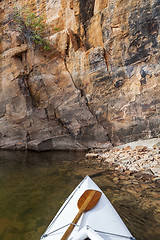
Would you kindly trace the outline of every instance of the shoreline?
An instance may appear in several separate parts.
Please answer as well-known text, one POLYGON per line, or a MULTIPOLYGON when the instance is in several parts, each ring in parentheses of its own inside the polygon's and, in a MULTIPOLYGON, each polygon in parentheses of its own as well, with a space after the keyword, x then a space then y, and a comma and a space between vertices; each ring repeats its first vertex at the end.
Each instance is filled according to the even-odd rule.
POLYGON ((135 174, 139 177, 145 176, 144 175, 149 177, 154 181, 160 184, 160 141, 159 137, 154 139, 144 140, 140 140, 135 142, 127 143, 127 144, 114 147, 109 150, 101 149, 90 150, 90 152, 86 154, 86 160, 91 161, 97 162, 97 164, 101 163, 105 166, 109 165, 109 167, 113 168, 118 171, 126 173, 127 175, 131 175, 135 174))

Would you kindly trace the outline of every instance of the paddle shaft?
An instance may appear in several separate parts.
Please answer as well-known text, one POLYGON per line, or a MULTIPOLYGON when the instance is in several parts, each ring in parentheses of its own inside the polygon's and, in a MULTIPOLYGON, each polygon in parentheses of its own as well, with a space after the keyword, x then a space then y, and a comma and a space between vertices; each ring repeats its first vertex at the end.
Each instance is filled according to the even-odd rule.
POLYGON ((92 200, 96 192, 94 189, 87 198, 81 207, 78 213, 68 228, 67 231, 66 231, 61 239, 62 240, 67 240, 70 235, 72 232, 74 228, 76 223, 77 223, 81 216, 85 211, 88 205, 92 200))

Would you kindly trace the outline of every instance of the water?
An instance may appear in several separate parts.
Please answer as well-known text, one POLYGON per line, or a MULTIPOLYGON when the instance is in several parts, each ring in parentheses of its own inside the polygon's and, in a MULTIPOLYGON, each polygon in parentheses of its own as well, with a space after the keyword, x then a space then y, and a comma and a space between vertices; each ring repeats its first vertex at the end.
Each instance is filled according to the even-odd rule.
POLYGON ((58 153, 49 152, 45 153, 21 152, 0 152, 0 240, 34 240, 39 239, 45 229, 67 196, 79 182, 80 180, 74 176, 71 170, 66 170, 67 166, 66 160, 74 161, 78 160, 84 156, 84 154, 78 153, 68 153, 70 152, 62 153, 58 152, 58 153))
MULTIPOLYGON (((14 152, 0 151, 0 240, 38 240, 66 198, 82 179, 87 174, 92 174, 97 172, 96 166, 88 166, 81 163, 84 158, 84 153, 58 152, 46 152, 42 153, 28 152, 14 152)), ((150 187, 148 188, 128 181, 127 176, 118 176, 116 172, 108 170, 100 176, 94 177, 94 180, 109 198, 131 231, 133 235, 137 237, 137 240, 159 240, 160 232, 160 215, 158 212, 158 193, 150 187)))

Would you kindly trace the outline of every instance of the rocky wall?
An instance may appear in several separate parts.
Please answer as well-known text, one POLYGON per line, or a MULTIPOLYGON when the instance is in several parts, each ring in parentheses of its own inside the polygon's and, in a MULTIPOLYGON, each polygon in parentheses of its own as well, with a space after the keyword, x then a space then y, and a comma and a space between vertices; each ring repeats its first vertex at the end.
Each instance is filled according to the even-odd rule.
POLYGON ((1 0, 0 5, 0 20, 1 24, 0 47, 1 56, 0 61, 0 149, 29 149, 36 150, 71 149, 106 148, 111 146, 110 141, 113 145, 146 138, 159 137, 160 113, 160 79, 159 75, 160 67, 158 60, 159 56, 159 1, 113 0, 104 1, 100 0, 48 0, 44 1, 26 0, 13 2, 8 0, 1 0), (38 15, 43 15, 47 26, 46 37, 50 42, 51 48, 48 52, 41 48, 32 47, 20 38, 19 33, 11 17, 15 5, 27 8, 38 15))

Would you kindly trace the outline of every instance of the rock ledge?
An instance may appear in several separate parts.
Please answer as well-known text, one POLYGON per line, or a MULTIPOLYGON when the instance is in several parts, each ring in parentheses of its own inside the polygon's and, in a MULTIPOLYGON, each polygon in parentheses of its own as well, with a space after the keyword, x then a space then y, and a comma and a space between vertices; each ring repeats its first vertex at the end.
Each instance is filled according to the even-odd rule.
POLYGON ((86 158, 91 160, 95 159, 99 162, 103 162, 103 164, 108 164, 113 167, 117 170, 131 174, 135 173, 139 174, 136 176, 140 177, 143 175, 151 175, 151 176, 155 181, 159 181, 160 179, 160 140, 158 137, 157 139, 153 139, 142 141, 134 142, 121 146, 116 147, 109 150, 96 151, 90 152, 86 154, 86 158))

